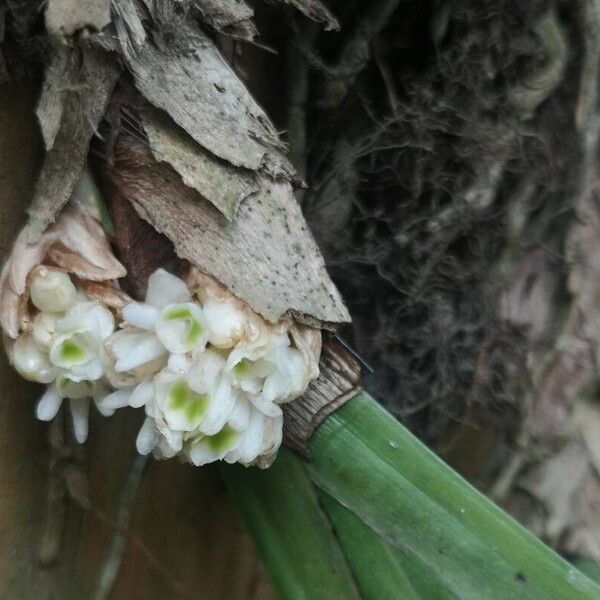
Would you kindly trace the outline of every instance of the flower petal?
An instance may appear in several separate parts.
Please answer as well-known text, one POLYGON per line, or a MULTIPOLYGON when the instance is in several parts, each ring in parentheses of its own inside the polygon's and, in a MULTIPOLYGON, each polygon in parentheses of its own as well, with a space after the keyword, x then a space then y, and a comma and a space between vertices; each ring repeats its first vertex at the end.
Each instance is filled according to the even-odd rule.
POLYGON ((187 382, 190 388, 195 391, 201 393, 212 393, 218 384, 226 361, 219 353, 208 348, 206 351, 198 355, 189 368, 187 376, 187 382))
POLYGON ((168 305, 161 312, 156 324, 156 333, 163 345, 172 353, 184 353, 196 349, 203 350, 207 342, 208 333, 202 309, 197 304, 190 303, 168 305))
POLYGON ((251 407, 250 403, 246 399, 245 395, 240 394, 230 415, 228 420, 228 424, 237 431, 243 432, 248 426, 250 418, 251 407))
POLYGON ((182 280, 162 269, 158 269, 148 278, 148 285, 145 302, 159 309, 163 308, 170 304, 190 302, 191 295, 186 285, 182 280))
POLYGON ((272 401, 267 399, 264 395, 259 393, 260 394, 248 394, 247 396, 250 401, 254 407, 267 417, 273 418, 278 417, 282 415, 282 411, 280 407, 272 401))
POLYGON ((249 425, 244 434, 243 439, 239 447, 239 462, 247 466, 257 458, 262 448, 264 428, 266 419, 260 411, 256 410, 252 410, 251 412, 249 425))
POLYGON ((190 389, 184 379, 177 379, 167 387, 166 400, 163 408, 165 421, 170 429, 176 431, 191 431, 198 427, 205 417, 209 404, 209 397, 205 394, 200 394, 190 389))
POLYGON ((143 406, 153 398, 154 394, 154 386, 152 381, 143 381, 134 388, 129 398, 129 406, 135 408, 139 408, 143 406))
POLYGON ((130 347, 128 352, 123 352, 118 355, 114 368, 117 373, 121 373, 129 371, 154 360, 167 353, 157 337, 149 336, 138 340, 135 346, 130 347))
POLYGON ((123 389, 111 393, 101 400, 100 403, 104 409, 110 411, 114 411, 120 408, 123 408, 129 405, 129 401, 131 396, 131 390, 123 389))
POLYGON ((88 436, 89 403, 89 399, 70 399, 70 404, 73 428, 75 439, 80 443, 85 442, 88 436))
POLYGON ((228 420, 238 399, 240 392, 231 386, 227 380, 223 379, 217 387, 211 396, 206 416, 198 426, 199 430, 209 436, 215 435, 224 427, 228 420))
POLYGON ((229 426, 225 426, 214 435, 202 437, 190 444, 187 453, 192 463, 197 466, 223 459, 228 454, 238 447, 242 439, 242 435, 229 426))
POLYGON ((159 315, 159 310, 154 306, 144 303, 133 302, 125 306, 122 311, 123 318, 130 324, 138 328, 146 330, 153 331, 159 315))
POLYGON ((55 417, 59 410, 62 403, 62 398, 54 386, 47 389, 38 402, 35 410, 36 418, 42 421, 50 421, 55 417))
POLYGON ((104 406, 103 403, 104 398, 110 394, 109 389, 103 381, 97 381, 94 386, 93 399, 97 409, 103 417, 110 417, 115 413, 114 409, 109 409, 104 406))
POLYGON ((158 443, 160 436, 159 432, 156 427, 154 421, 150 418, 146 418, 136 438, 136 448, 139 454, 144 455, 149 455, 158 443))

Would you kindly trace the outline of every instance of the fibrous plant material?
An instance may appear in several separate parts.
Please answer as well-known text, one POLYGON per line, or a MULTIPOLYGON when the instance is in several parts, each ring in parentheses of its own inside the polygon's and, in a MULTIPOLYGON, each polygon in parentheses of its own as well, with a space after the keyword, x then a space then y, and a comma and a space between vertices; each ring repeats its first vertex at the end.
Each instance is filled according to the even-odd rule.
POLYGON ((303 207, 335 281, 348 301, 354 322, 343 331, 377 369, 364 383, 389 409, 552 545, 568 553, 598 557, 597 510, 592 501, 600 482, 589 444, 584 440, 577 414, 597 406, 597 268, 595 264, 597 227, 599 11, 597 1, 568 4, 544 0, 526 3, 506 2, 398 3, 353 61, 349 49, 362 47, 368 13, 375 17, 394 3, 331 3, 344 25, 338 41, 296 27, 287 49, 301 65, 289 79, 292 90, 299 71, 304 76, 302 97, 291 108, 302 106, 301 159, 307 166, 303 207), (564 487, 565 471, 579 474, 564 487))

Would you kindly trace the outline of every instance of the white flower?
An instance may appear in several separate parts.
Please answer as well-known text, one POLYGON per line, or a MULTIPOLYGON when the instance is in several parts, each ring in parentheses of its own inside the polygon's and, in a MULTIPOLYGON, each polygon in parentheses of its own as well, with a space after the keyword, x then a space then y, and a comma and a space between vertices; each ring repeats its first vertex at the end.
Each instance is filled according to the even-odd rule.
POLYGON ((300 352, 291 346, 283 345, 277 345, 271 351, 267 359, 273 364, 274 368, 266 378, 262 392, 262 397, 269 402, 285 403, 301 395, 306 389, 310 380, 307 366, 300 352))
POLYGON ((77 295, 77 291, 68 274, 62 271, 44 266, 38 266, 31 271, 30 276, 30 297, 33 304, 36 308, 43 312, 56 313, 62 313, 69 309, 75 303, 77 295))
POLYGON ((40 399, 36 407, 36 417, 43 421, 51 421, 57 415, 64 399, 68 399, 71 413, 74 434, 77 441, 82 444, 87 438, 88 432, 88 421, 90 398, 95 402, 100 412, 108 417, 108 412, 103 411, 100 407, 101 400, 108 390, 101 382, 93 382, 88 380, 74 381, 64 376, 60 376, 54 384, 49 387, 40 399))
MULTIPOLYGON (((174 365, 178 359, 185 369, 188 360, 183 355, 188 351, 203 351, 207 341, 207 329, 205 325, 202 309, 191 301, 191 295, 184 282, 160 268, 150 275, 145 303, 133 302, 123 308, 123 316, 130 329, 117 332, 106 344, 107 353, 112 359, 112 365, 109 371, 109 379, 117 388, 130 385, 156 373, 169 361, 174 365)), ((181 370, 181 366, 172 370, 181 370)))
POLYGON ((266 341, 236 348, 230 353, 227 363, 229 374, 234 384, 248 393, 250 401, 262 412, 268 417, 279 417, 282 413, 278 405, 297 397, 304 392, 310 380, 310 373, 301 353, 290 345, 289 337, 285 335, 274 335, 266 341))
POLYGON ((70 309, 65 316, 56 322, 55 334, 49 349, 49 357, 52 364, 63 369, 69 379, 74 381, 91 380, 97 380, 104 375, 105 371, 104 363, 100 355, 100 351, 102 344, 112 333, 114 329, 114 318, 111 312, 96 302, 79 302, 70 309))
POLYGON ((195 350, 203 350, 208 340, 208 331, 205 320, 203 310, 196 304, 189 302, 180 304, 169 304, 161 311, 156 322, 156 334, 166 349, 173 353, 183 353, 195 350))
POLYGON ((106 368, 107 380, 116 388, 128 387, 152 376, 161 370, 167 361, 167 351, 153 333, 135 329, 121 329, 109 337, 103 345, 103 355, 106 368))
POLYGON ((280 446, 282 439, 282 430, 283 420, 281 416, 273 418, 267 417, 248 403, 244 398, 240 398, 236 404, 236 408, 228 420, 219 431, 211 435, 200 433, 186 437, 184 441, 183 452, 192 464, 198 466, 219 460, 224 460, 231 463, 238 462, 247 466, 254 464, 265 466, 271 462, 280 446))

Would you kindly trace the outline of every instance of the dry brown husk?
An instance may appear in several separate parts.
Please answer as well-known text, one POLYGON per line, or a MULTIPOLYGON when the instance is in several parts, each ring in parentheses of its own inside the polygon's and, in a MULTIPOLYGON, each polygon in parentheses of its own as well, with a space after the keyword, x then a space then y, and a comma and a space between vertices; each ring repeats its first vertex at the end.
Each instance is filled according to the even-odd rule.
POLYGON ((110 187, 109 197, 117 197, 130 203, 141 217, 171 241, 177 255, 211 276, 267 320, 276 322, 288 313, 310 325, 321 323, 330 324, 348 320, 348 315, 340 296, 327 274, 322 258, 294 199, 291 184, 285 180, 274 180, 262 174, 255 179, 260 189, 241 202, 234 218, 230 220, 195 190, 185 185, 179 174, 166 163, 157 163, 148 145, 125 132, 120 132, 113 150, 114 164, 103 161, 101 169, 110 187))

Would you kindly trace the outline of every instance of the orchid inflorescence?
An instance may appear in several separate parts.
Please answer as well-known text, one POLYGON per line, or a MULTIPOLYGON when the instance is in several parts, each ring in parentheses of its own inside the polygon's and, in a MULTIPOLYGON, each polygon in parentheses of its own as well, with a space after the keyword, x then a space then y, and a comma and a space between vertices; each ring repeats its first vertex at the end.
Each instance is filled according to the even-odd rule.
MULTIPOLYGON (((104 278, 94 271, 91 281, 89 264, 102 263, 91 255, 83 258, 74 247, 57 261, 57 239, 51 238, 44 249, 29 253, 30 260, 15 266, 15 252, 5 267, 0 283, 2 320, 10 361, 23 378, 48 385, 37 405, 36 416, 48 422, 57 415, 64 400, 69 403, 75 438, 80 442, 87 440, 89 405, 93 404, 104 417, 126 406, 145 410, 145 419, 136 439, 138 452, 164 458, 179 456, 198 466, 217 460, 269 466, 282 442, 283 413, 280 405, 300 396, 318 373, 319 331, 285 319, 276 324, 269 323, 208 276, 192 268, 186 282, 159 267, 149 278, 144 302, 135 302, 119 290, 114 273, 125 274, 118 260, 105 257, 105 264, 111 264, 104 278)), ((89 220, 90 216, 81 206, 69 207, 70 214, 89 220)), ((96 240, 96 251, 111 252, 106 239, 96 240)), ((55 227, 64 226, 64 219, 60 218, 55 227)), ((92 234, 104 236, 95 228, 92 234)))

